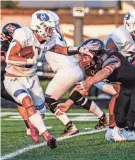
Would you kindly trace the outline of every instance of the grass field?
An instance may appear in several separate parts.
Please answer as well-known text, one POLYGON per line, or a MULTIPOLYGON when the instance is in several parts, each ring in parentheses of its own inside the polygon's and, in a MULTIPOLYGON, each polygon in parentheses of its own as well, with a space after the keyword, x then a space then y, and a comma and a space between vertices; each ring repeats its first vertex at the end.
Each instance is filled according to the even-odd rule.
POLYGON ((63 131, 63 126, 48 110, 46 117, 46 124, 48 128, 49 126, 49 131, 57 138, 58 142, 58 147, 53 150, 46 146, 41 136, 40 141, 37 145, 32 141, 30 136, 26 136, 24 123, 21 119, 16 109, 2 109, 1 128, 1 153, 2 155, 1 160, 7 159, 16 160, 135 160, 135 142, 125 142, 121 143, 109 142, 105 140, 104 135, 105 131, 103 131, 95 133, 94 127, 97 122, 97 119, 91 115, 87 114, 87 112, 83 110, 79 109, 73 109, 68 112, 69 116, 74 122, 80 131, 80 134, 72 137, 59 138, 59 134, 63 131))

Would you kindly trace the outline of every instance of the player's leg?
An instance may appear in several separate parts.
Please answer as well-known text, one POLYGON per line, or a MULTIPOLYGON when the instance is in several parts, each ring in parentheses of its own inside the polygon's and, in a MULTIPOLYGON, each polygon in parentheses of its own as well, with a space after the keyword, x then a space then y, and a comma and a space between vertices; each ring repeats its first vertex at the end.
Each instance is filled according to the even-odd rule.
MULTIPOLYGON (((30 132, 27 120, 28 120, 28 116, 26 114, 26 109, 22 106, 18 106, 18 110, 23 119, 26 126, 27 135, 30 135, 30 132)), ((4 84, 2 80, 1 83, 1 96, 2 98, 12 102, 15 103, 17 102, 9 95, 9 94, 6 90, 4 84)))
POLYGON ((12 97, 19 106, 22 105, 23 108, 21 108, 23 112, 21 112, 23 118, 24 116, 27 120, 28 125, 31 129, 31 133, 32 133, 31 135, 33 140, 36 142, 38 142, 39 137, 37 133, 36 135, 36 131, 38 131, 34 128, 35 127, 31 125, 29 120, 28 119, 28 115, 26 107, 22 104, 22 102, 23 98, 28 97, 29 97, 29 94, 26 88, 19 82, 17 78, 13 77, 6 77, 4 81, 5 88, 7 91, 12 97))
POLYGON ((28 89, 28 91, 30 94, 32 98, 32 99, 37 111, 39 111, 39 112, 43 118, 46 111, 45 102, 45 95, 41 86, 40 85, 39 79, 37 75, 34 76, 30 78, 34 81, 32 82, 34 82, 31 88, 28 89))
POLYGON ((37 120, 32 118, 32 120, 34 123, 34 124, 31 122, 35 127, 35 129, 36 127, 41 135, 42 133, 42 135, 47 142, 47 144, 51 149, 56 148, 56 141, 55 139, 47 130, 43 120, 41 119, 44 118, 45 110, 46 112, 45 103, 45 98, 44 93, 40 85, 39 79, 37 75, 34 75, 34 76, 27 78, 27 82, 30 82, 30 86, 29 84, 25 84, 25 86, 29 86, 28 91, 31 97, 33 103, 35 107, 36 112, 37 110, 36 115, 38 112, 38 117, 40 114, 40 121, 35 121, 37 120), (43 133, 43 125, 45 130, 43 133))
POLYGON ((25 123, 26 127, 26 133, 27 135, 31 135, 30 127, 29 126, 28 121, 28 117, 26 108, 22 106, 18 105, 17 107, 19 112, 23 119, 25 123))
MULTIPOLYGON (((113 96, 114 96, 118 93, 117 92, 113 86, 114 85, 103 82, 99 82, 95 84, 96 87, 104 92, 113 96)), ((98 123, 95 128, 97 129, 100 128, 98 129, 102 128, 102 127, 104 124, 105 122, 105 126, 107 122, 108 124, 110 117, 109 115, 109 117, 105 116, 105 114, 102 115, 104 116, 100 118, 98 123)), ((112 104, 114 100, 114 97, 111 102, 112 104)))
POLYGON ((113 84, 114 89, 116 90, 116 94, 114 95, 113 96, 110 102, 109 107, 109 127, 112 128, 110 127, 115 127, 116 125, 114 115, 114 110, 115 102, 119 94, 120 88, 120 84, 113 84))
POLYGON ((66 128, 65 133, 68 133, 62 135, 70 135, 74 134, 78 132, 78 130, 71 120, 70 120, 66 114, 66 113, 61 114, 63 115, 57 115, 57 110, 54 109, 57 108, 57 105, 53 105, 54 101, 55 101, 62 97, 63 94, 67 91, 80 80, 84 79, 83 78, 83 73, 79 66, 77 64, 76 66, 64 68, 59 70, 55 75, 54 77, 48 85, 45 93, 46 95, 46 102, 48 107, 53 114, 64 124, 65 128, 66 128))
POLYGON ((108 120, 107 116, 106 115, 97 105, 94 101, 92 101, 86 97, 83 96, 83 93, 80 93, 80 91, 78 92, 75 87, 73 92, 72 90, 72 93, 69 98, 70 99, 75 103, 73 104, 77 104, 76 105, 81 107, 87 110, 91 113, 92 113, 99 118, 99 121, 95 128, 97 129, 101 129, 109 123, 108 120))
POLYGON ((116 94, 112 96, 111 100, 109 104, 109 127, 107 129, 105 137, 107 140, 111 140, 112 138, 112 131, 116 125, 115 120, 114 114, 114 110, 115 102, 119 94, 120 88, 120 84, 113 84, 114 89, 116 90, 116 94))
POLYGON ((123 135, 129 140, 135 141, 135 87, 132 88, 132 93, 130 101, 130 104, 128 105, 130 105, 127 117, 127 123, 128 129, 123 131, 123 135))
MULTIPOLYGON (((40 88, 40 84, 37 76, 35 76, 31 78, 28 78, 32 80, 30 81, 34 81, 34 85, 33 83, 32 88, 33 91, 29 90, 31 96, 35 106, 36 106, 36 110, 40 110, 38 109, 42 110, 43 113, 45 110, 44 103, 45 99, 44 101, 44 96, 41 86, 40 88), (34 93, 40 96, 36 97, 36 99, 37 100, 33 99, 34 93), (42 100, 42 101, 40 100, 41 98, 42 100), (36 100, 37 103, 35 103, 36 100)), ((27 135, 31 135, 31 132, 34 131, 34 127, 33 129, 31 124, 29 124, 28 119, 27 111, 26 108, 19 106, 18 105, 18 110, 24 120, 24 121, 26 125, 26 133, 27 135)), ((33 135, 33 134, 32 132, 32 136, 34 136, 35 136, 35 134, 33 135)), ((44 117, 44 115, 42 115, 40 116, 44 117)))
MULTIPOLYGON (((43 136, 47 141, 48 146, 52 147, 50 148, 55 148, 56 146, 56 140, 51 136, 47 130, 47 129, 43 121, 41 116, 36 110, 32 100, 28 92, 24 86, 18 80, 19 78, 10 77, 6 77, 4 81, 5 87, 8 92, 14 99, 17 103, 21 104, 26 108, 30 123, 40 132, 41 132, 43 136), (15 86, 17 87, 14 87, 15 86)), ((37 140, 38 142, 38 139, 37 140)))
POLYGON ((131 131, 134 130, 135 130, 135 87, 134 87, 130 90, 132 90, 132 95, 131 96, 129 109, 127 117, 127 123, 128 127, 131 131))
POLYGON ((119 127, 114 127, 114 130, 112 130, 112 135, 114 140, 117 141, 124 141, 128 139, 124 137, 123 136, 121 133, 119 128, 123 128, 122 129, 126 127, 127 125, 127 115, 129 107, 130 101, 131 90, 129 89, 124 88, 121 84, 119 95, 118 98, 117 98, 115 103, 114 112, 115 119, 116 125, 119 127))

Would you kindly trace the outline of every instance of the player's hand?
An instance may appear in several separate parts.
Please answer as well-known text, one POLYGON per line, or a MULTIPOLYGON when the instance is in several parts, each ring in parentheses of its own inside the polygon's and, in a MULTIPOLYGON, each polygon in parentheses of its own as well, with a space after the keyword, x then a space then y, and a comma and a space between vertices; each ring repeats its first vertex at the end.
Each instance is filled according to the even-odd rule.
POLYGON ((83 55, 89 55, 92 59, 94 57, 89 47, 90 46, 85 45, 79 48, 79 53, 83 55))
POLYGON ((88 93, 89 88, 91 88, 93 84, 92 85, 92 80, 91 82, 90 77, 89 77, 84 81, 78 82, 76 87, 77 91, 78 91, 83 95, 87 95, 88 93))
POLYGON ((70 94, 71 95, 74 91, 78 91, 79 92, 84 96, 88 95, 88 90, 86 90, 82 85, 80 88, 80 82, 77 82, 79 83, 75 83, 77 84, 73 89, 70 94))
POLYGON ((62 116, 64 112, 60 109, 59 108, 58 106, 55 111, 55 115, 60 116, 61 114, 62 116))
POLYGON ((62 112, 66 112, 69 108, 69 106, 65 103, 60 103, 59 105, 58 103, 58 107, 62 112))
POLYGON ((70 99, 68 99, 65 103, 61 103, 57 105, 58 109, 59 109, 63 112, 65 112, 75 103, 70 99))
POLYGON ((34 56, 32 58, 28 58, 26 64, 28 65, 32 65, 37 64, 38 61, 40 57, 39 56, 39 52, 38 47, 37 49, 34 45, 32 48, 34 52, 34 56))
POLYGON ((33 64, 37 64, 37 63, 39 59, 39 52, 38 48, 34 47, 33 46, 34 56, 32 59, 33 59, 33 64))

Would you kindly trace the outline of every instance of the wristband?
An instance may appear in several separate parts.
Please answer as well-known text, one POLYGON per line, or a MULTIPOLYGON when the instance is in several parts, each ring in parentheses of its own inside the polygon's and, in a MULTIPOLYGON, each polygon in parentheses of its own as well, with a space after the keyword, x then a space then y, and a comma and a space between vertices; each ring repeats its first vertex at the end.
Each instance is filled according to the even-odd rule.
POLYGON ((69 48, 68 46, 68 55, 73 55, 78 54, 79 50, 79 47, 74 47, 70 46, 69 48))
POLYGON ((29 58, 28 60, 27 58, 26 64, 29 65, 33 65, 34 63, 33 59, 29 58))

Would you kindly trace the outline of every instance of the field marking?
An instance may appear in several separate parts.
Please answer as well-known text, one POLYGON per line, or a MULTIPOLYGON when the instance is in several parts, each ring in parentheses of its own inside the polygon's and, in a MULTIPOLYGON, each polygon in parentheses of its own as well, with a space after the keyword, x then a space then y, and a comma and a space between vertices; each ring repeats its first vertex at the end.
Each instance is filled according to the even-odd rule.
MULTIPOLYGON (((1 157, 1 160, 6 160, 14 157, 26 152, 30 150, 44 146, 48 145, 45 143, 47 142, 44 142, 39 144, 33 145, 29 145, 29 146, 18 150, 12 153, 7 154, 1 157)), ((107 129, 104 129, 100 130, 95 130, 86 132, 82 132, 75 135, 69 136, 55 138, 58 140, 56 141, 61 141, 67 139, 75 137, 82 135, 84 135, 96 133, 102 132, 106 130, 107 129)))
MULTIPOLYGON (((87 116, 92 115, 93 117, 94 114, 87 112, 89 113, 65 113, 69 116, 73 116, 76 115, 81 116, 85 116, 89 115, 87 116)), ((8 116, 17 115, 21 115, 17 112, 1 112, 1 117, 7 116, 10 115, 8 116)), ((46 112, 45 115, 52 115, 52 116, 54 115, 50 112, 46 112)), ((107 115, 109 114, 107 113, 106 113, 107 115)))
MULTIPOLYGON (((70 120, 75 121, 99 121, 99 119, 95 116, 90 116, 92 115, 88 116, 84 116, 70 117, 70 120)), ((16 116, 18 117, 14 116, 10 116, 10 118, 5 118, 2 120, 7 121, 22 121, 22 117, 20 116, 21 117, 16 116)), ((45 120, 49 120, 52 119, 50 120, 54 119, 58 119, 55 117, 48 117, 46 116, 45 120)))
MULTIPOLYGON (((73 121, 98 121, 99 119, 94 114, 90 113, 65 113, 69 116, 72 116, 69 118, 73 121), (75 117, 72 117, 73 116, 75 117)), ((4 118, 1 120, 10 121, 21 121, 22 119, 22 117, 18 114, 20 113, 15 112, 11 113, 13 112, 10 112, 6 113, 8 112, 3 112, 1 116, 4 118), (8 117, 8 118, 6 117, 7 115, 8 117)), ((53 119, 57 119, 52 113, 48 112, 46 114, 46 118, 45 118, 46 120, 53 119)), ((108 116, 108 113, 107 114, 108 116)))

